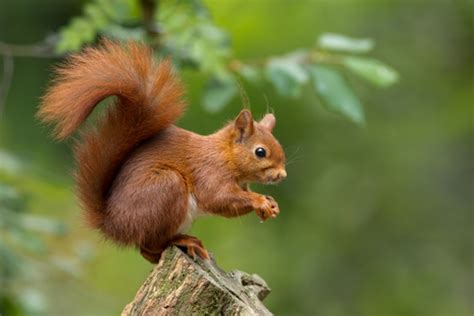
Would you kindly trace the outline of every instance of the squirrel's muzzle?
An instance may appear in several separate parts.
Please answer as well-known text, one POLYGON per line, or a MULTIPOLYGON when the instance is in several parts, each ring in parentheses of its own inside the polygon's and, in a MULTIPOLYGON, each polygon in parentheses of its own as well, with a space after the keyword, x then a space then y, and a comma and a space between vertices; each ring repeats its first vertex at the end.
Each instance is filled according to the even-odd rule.
POLYGON ((287 173, 285 169, 278 169, 274 171, 271 176, 267 178, 267 183, 277 183, 283 180, 287 177, 287 173))

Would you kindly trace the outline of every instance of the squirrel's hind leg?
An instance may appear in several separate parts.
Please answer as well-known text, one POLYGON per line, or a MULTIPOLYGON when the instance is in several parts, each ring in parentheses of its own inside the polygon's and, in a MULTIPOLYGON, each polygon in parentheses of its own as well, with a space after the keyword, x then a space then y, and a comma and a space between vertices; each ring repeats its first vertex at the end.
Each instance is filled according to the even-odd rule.
POLYGON ((170 243, 170 245, 175 245, 179 247, 183 247, 186 248, 186 253, 194 259, 198 256, 205 260, 209 260, 209 255, 207 251, 204 247, 202 243, 198 238, 191 236, 183 234, 178 234, 170 243))
MULTIPOLYGON (((185 248, 187 254, 194 259, 196 259, 196 255, 205 260, 209 260, 209 255, 207 251, 204 247, 201 241, 196 237, 183 234, 176 235, 170 242, 169 246, 173 245, 177 246, 181 248, 185 248)), ((162 253, 164 249, 158 250, 151 250, 144 247, 140 247, 140 252, 143 257, 150 262, 154 264, 158 263, 160 259, 162 253)))
POLYGON ((134 245, 139 248, 143 257, 153 263, 157 263, 162 252, 177 235, 182 224, 186 219, 189 200, 189 191, 183 178, 177 171, 164 168, 155 168, 152 172, 142 173, 136 171, 123 174, 123 179, 119 178, 109 202, 108 217, 104 229, 107 235, 123 244, 134 245))
POLYGON ((150 250, 143 247, 140 247, 140 254, 148 261, 153 264, 157 264, 159 261, 163 250, 150 250))

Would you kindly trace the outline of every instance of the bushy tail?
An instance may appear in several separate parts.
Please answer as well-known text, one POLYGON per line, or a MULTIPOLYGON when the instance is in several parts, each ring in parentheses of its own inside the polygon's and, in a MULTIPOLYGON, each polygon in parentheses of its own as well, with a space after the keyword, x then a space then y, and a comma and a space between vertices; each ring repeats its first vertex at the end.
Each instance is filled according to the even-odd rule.
POLYGON ((100 118, 96 128, 88 128, 82 134, 81 140, 75 148, 77 167, 76 179, 78 194, 87 221, 93 228, 100 228, 103 223, 108 191, 118 170, 130 152, 139 144, 174 122, 183 112, 185 104, 182 99, 183 89, 178 79, 175 78, 169 61, 158 63, 154 62, 152 50, 141 44, 131 42, 123 44, 105 40, 99 48, 87 48, 82 52, 73 56, 57 70, 57 78, 44 97, 37 116, 43 121, 55 125, 55 138, 64 139, 73 133, 88 116, 100 101, 110 96, 117 96, 117 100, 108 106, 107 113, 100 118))

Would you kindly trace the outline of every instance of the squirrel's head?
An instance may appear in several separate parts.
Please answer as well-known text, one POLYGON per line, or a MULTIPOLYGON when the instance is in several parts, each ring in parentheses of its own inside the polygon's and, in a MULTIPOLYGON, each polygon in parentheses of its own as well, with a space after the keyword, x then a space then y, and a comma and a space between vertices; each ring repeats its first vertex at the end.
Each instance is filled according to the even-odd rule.
POLYGON ((230 124, 232 143, 232 161, 239 174, 239 180, 243 182, 275 183, 284 179, 287 175, 285 168, 285 155, 281 146, 277 140, 271 133, 276 124, 276 120, 274 114, 267 114, 259 121, 254 121, 250 110, 243 109, 239 114, 234 121, 230 124))

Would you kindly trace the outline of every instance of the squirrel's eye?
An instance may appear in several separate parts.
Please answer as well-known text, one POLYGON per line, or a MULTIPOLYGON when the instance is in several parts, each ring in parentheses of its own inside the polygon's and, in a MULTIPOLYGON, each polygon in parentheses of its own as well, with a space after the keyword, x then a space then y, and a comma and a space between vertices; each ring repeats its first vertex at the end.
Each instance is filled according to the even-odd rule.
POLYGON ((257 147, 255 151, 255 155, 260 158, 262 158, 266 156, 266 150, 264 148, 260 147, 257 147))

